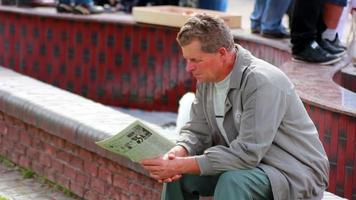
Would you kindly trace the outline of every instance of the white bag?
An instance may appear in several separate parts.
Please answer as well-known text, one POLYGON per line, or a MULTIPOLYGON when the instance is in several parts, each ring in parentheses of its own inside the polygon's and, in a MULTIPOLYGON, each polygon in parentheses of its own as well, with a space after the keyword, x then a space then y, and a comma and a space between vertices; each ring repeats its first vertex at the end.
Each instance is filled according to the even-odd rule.
POLYGON ((350 33, 348 36, 347 43, 348 48, 348 52, 351 58, 352 58, 352 62, 355 67, 356 67, 356 9, 354 8, 353 7, 351 15, 352 14, 350 33))

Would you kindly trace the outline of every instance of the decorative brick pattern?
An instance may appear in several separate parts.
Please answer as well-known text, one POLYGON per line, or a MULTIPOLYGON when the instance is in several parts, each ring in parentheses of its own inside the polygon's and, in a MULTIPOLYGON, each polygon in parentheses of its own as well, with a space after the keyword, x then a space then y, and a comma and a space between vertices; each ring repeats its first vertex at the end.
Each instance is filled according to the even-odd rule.
POLYGON ((0 65, 10 68, 16 71, 94 100, 109 105, 154 110, 177 111, 178 100, 186 91, 195 91, 195 84, 189 74, 185 72, 184 62, 175 39, 178 29, 154 28, 146 26, 130 24, 101 23, 84 21, 77 21, 36 16, 21 15, 14 13, 0 12, 0 65))
POLYGON ((319 136, 323 144, 329 159, 331 169, 330 173, 329 186, 328 190, 340 196, 354 200, 356 199, 356 158, 356 119, 350 116, 339 114, 311 105, 305 104, 305 105, 310 116, 314 122, 319 132, 319 136))

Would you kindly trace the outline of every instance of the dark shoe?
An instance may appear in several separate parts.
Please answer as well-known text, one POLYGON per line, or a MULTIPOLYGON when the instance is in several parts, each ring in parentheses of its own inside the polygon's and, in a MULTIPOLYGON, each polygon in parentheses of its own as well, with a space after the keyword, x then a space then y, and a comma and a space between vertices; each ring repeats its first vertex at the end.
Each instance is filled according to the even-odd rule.
POLYGON ((345 54, 346 53, 345 49, 341 48, 339 48, 335 46, 330 42, 329 41, 324 39, 320 39, 318 42, 319 45, 325 50, 331 54, 332 54, 339 57, 345 54))
POLYGON ((338 37, 338 34, 336 34, 336 36, 334 40, 332 41, 331 41, 327 39, 325 39, 325 40, 334 46, 338 48, 340 48, 346 50, 347 48, 343 45, 342 44, 338 37))
POLYGON ((67 4, 65 4, 59 3, 56 8, 57 10, 57 12, 62 13, 72 13, 73 11, 73 7, 67 4))
POLYGON ((74 14, 79 14, 83 15, 96 14, 102 13, 104 12, 104 8, 101 6, 97 6, 93 4, 95 3, 89 3, 87 4, 80 4, 75 6, 73 10, 74 14))
POLYGON ((260 34, 261 30, 258 28, 251 28, 251 33, 256 34, 260 34))
POLYGON ((297 53, 293 53, 293 58, 292 60, 299 62, 307 62, 321 64, 326 65, 333 64, 341 60, 341 58, 331 54, 319 46, 319 45, 316 41, 312 41, 305 49, 297 53))
POLYGON ((278 39, 289 38, 290 36, 290 34, 285 30, 281 30, 279 31, 262 31, 262 35, 263 37, 272 38, 280 38, 278 39))

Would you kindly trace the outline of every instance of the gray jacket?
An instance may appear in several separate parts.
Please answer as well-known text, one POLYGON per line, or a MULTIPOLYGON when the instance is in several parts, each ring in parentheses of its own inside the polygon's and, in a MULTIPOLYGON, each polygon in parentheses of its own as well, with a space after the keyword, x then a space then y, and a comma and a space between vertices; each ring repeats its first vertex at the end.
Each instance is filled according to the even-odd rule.
POLYGON ((197 84, 196 98, 192 106, 191 115, 191 121, 183 127, 177 144, 185 147, 191 155, 197 155, 197 159, 202 175, 212 175, 221 173, 225 171, 240 169, 248 169, 258 167, 265 171, 271 183, 274 199, 278 200, 301 199, 321 199, 324 191, 328 185, 329 165, 326 154, 318 137, 318 133, 295 90, 293 85, 284 73, 276 67, 251 55, 249 51, 237 45, 238 52, 231 77, 225 107, 225 115, 223 123, 229 141, 226 141, 221 134, 215 120, 213 101, 213 83, 207 83, 197 84))

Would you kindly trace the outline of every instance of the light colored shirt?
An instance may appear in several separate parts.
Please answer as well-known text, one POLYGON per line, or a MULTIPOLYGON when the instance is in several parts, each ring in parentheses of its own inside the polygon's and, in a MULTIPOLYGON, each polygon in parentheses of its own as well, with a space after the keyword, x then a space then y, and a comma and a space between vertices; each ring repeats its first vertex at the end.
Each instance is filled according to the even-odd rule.
POLYGON ((213 95, 214 97, 214 101, 213 99, 214 104, 215 118, 219 129, 227 143, 228 143, 228 140, 227 135, 223 126, 223 124, 225 113, 225 102, 227 95, 227 94, 229 87, 231 72, 225 77, 225 79, 221 81, 214 84, 214 91, 213 95))

